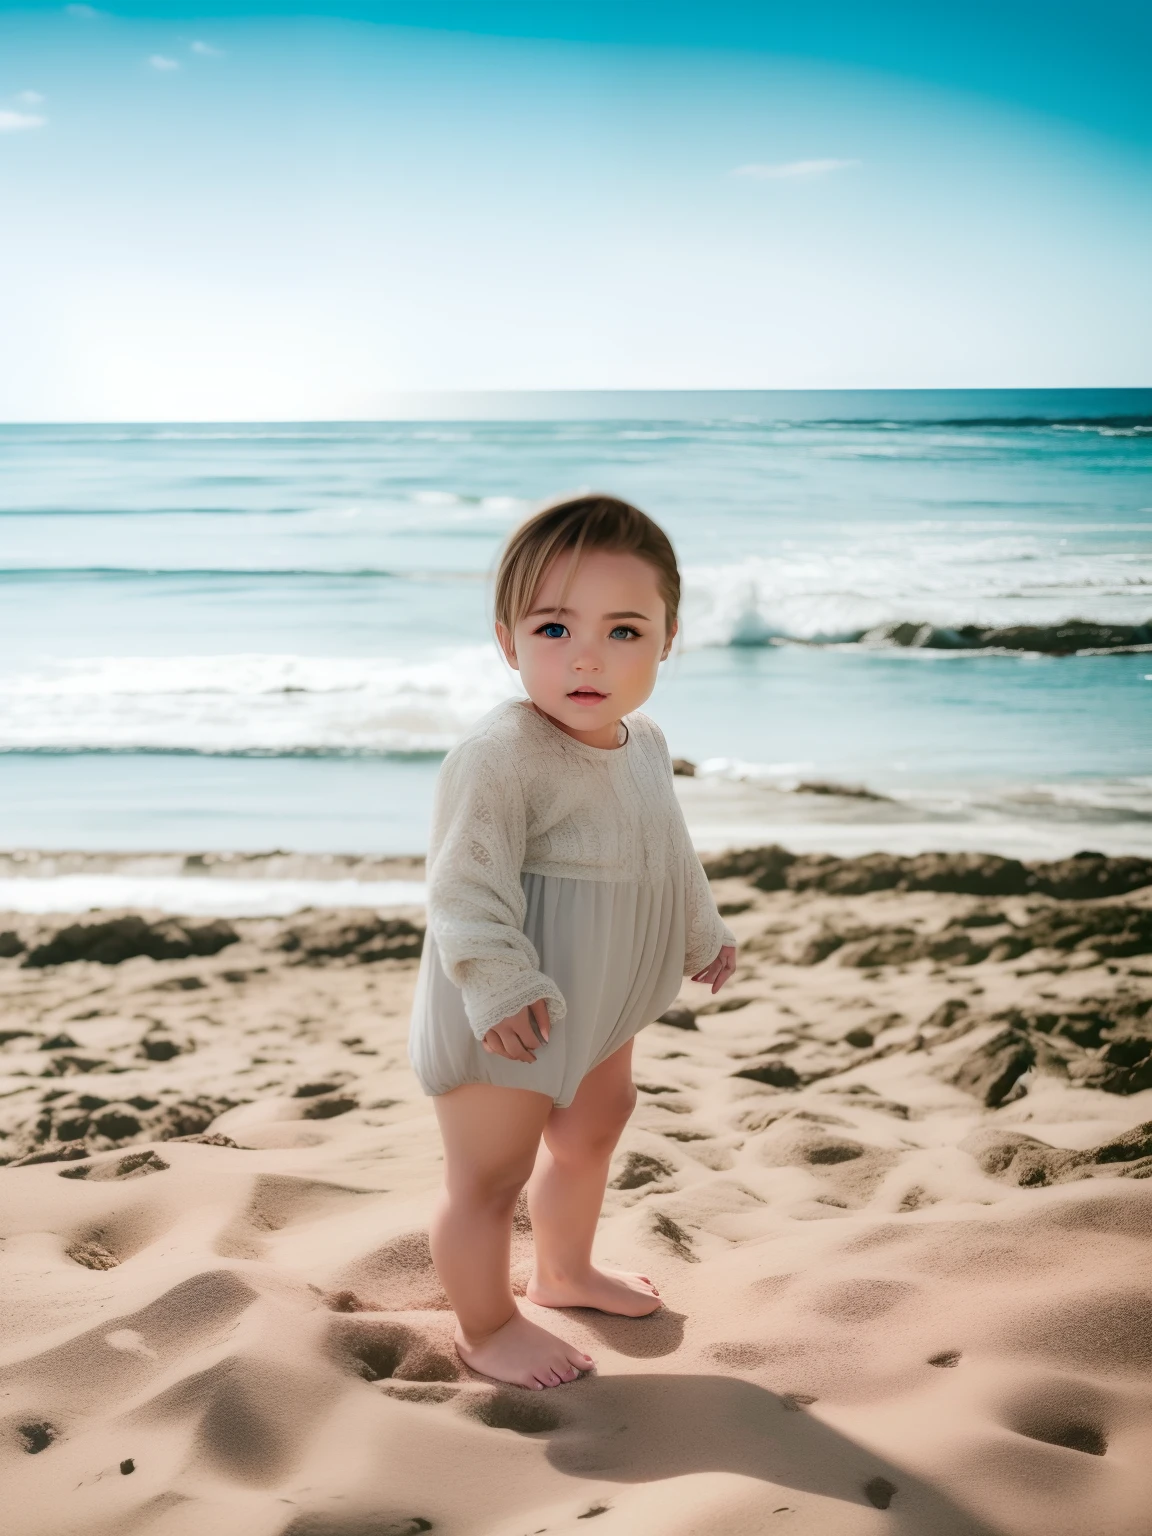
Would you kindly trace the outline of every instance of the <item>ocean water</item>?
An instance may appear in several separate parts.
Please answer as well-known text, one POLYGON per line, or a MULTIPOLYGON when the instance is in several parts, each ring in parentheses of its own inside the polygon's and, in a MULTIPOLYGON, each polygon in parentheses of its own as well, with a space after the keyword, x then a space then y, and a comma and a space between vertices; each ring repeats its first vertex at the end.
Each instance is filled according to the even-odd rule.
POLYGON ((778 833, 799 846, 1000 846, 1039 851, 1152 846, 1152 651, 1058 657, 887 645, 868 633, 895 622, 939 627, 1152 622, 1152 391, 537 397, 520 402, 458 401, 438 419, 351 424, 0 427, 0 847, 422 851, 438 758, 480 713, 519 689, 488 637, 489 578, 503 537, 544 496, 593 487, 631 498, 664 523, 680 554, 685 586, 682 639, 649 704, 676 753, 701 765, 685 805, 701 845, 778 833), (815 779, 863 785, 886 799, 845 801, 798 788, 815 779))

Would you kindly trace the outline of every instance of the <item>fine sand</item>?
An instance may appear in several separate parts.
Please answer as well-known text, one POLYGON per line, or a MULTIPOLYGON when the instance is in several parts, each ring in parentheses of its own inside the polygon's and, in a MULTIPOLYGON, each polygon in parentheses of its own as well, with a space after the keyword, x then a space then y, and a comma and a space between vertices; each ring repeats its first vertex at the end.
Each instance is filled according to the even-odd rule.
MULTIPOLYGON (((440 1162, 434 1119, 407 1066, 404 1044, 423 916, 353 910, 225 921, 140 914, 0 918, 0 1154, 0 1475, 8 1536, 578 1536, 732 1536, 775 1531, 813 1536, 1147 1536, 1152 1529, 1152 864, 1095 858, 1033 869, 986 857, 796 859, 772 849, 713 860, 714 889, 743 946, 735 980, 717 997, 686 981, 678 1011, 637 1038, 638 1107, 616 1155, 597 1247, 603 1260, 652 1273, 668 1305, 646 1320, 524 1309, 597 1357, 596 1375, 545 1393, 497 1386, 460 1366, 425 1235, 440 1162)), ((530 1233, 518 1222, 514 1274, 524 1282, 530 1233)))

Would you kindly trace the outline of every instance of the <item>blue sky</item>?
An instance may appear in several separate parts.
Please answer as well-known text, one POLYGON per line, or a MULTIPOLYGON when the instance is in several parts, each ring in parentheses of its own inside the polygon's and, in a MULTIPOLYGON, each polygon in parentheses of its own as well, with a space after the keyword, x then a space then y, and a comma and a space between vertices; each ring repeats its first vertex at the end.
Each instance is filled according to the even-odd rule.
POLYGON ((756 5, 357 3, 325 7, 249 4, 0 7, 0 420, 378 416, 393 392, 417 389, 1081 386, 1152 384, 1152 121, 1150 8, 1123 3, 933 7, 905 4, 756 5))

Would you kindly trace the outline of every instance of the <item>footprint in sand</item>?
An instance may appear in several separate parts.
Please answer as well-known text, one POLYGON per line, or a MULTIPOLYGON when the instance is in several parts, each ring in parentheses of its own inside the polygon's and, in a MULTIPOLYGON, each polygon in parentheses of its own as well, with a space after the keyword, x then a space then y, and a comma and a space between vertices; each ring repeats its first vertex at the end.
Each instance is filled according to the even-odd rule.
POLYGON ((457 1357, 447 1330, 439 1338, 429 1328, 418 1328, 390 1319, 372 1319, 354 1315, 335 1319, 328 1335, 328 1352, 339 1363, 369 1381, 396 1379, 428 1383, 456 1382, 466 1375, 457 1357))
POLYGON ((163 1237, 177 1219, 177 1213, 165 1204, 143 1203, 112 1210, 97 1224, 87 1224, 72 1233, 65 1250, 68 1257, 74 1262, 92 1270, 109 1270, 140 1254, 163 1237))
POLYGON ((1033 1381, 1019 1386, 994 1410, 996 1418, 1006 1428, 1026 1438, 1092 1456, 1101 1457, 1107 1454, 1110 1427, 1128 1417, 1122 1400, 1082 1379, 1058 1377, 1033 1381))

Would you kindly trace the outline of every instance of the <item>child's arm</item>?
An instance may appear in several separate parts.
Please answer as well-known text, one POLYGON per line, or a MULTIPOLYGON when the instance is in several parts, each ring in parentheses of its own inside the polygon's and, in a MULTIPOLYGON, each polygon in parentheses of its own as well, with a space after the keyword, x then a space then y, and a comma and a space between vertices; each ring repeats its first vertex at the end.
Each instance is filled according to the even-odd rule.
POLYGON ((684 892, 686 927, 686 949, 684 974, 711 985, 714 992, 719 990, 735 968, 736 938, 720 917, 703 867, 693 845, 674 786, 674 773, 665 738, 655 722, 650 722, 663 751, 674 810, 674 821, 684 892))
POLYGON ((521 781, 515 767, 491 740, 481 737, 464 742, 446 757, 437 781, 428 869, 428 920, 447 976, 461 989, 468 1020, 477 1039, 530 1004, 543 1000, 553 1023, 565 1015, 566 1003, 556 984, 539 970, 539 956, 522 929, 527 906, 520 878, 526 838, 526 812, 521 781))
POLYGON ((719 991, 735 968, 736 938, 720 917, 702 864, 691 842, 685 825, 683 853, 687 942, 684 973, 694 979, 711 985, 713 992, 719 991))

